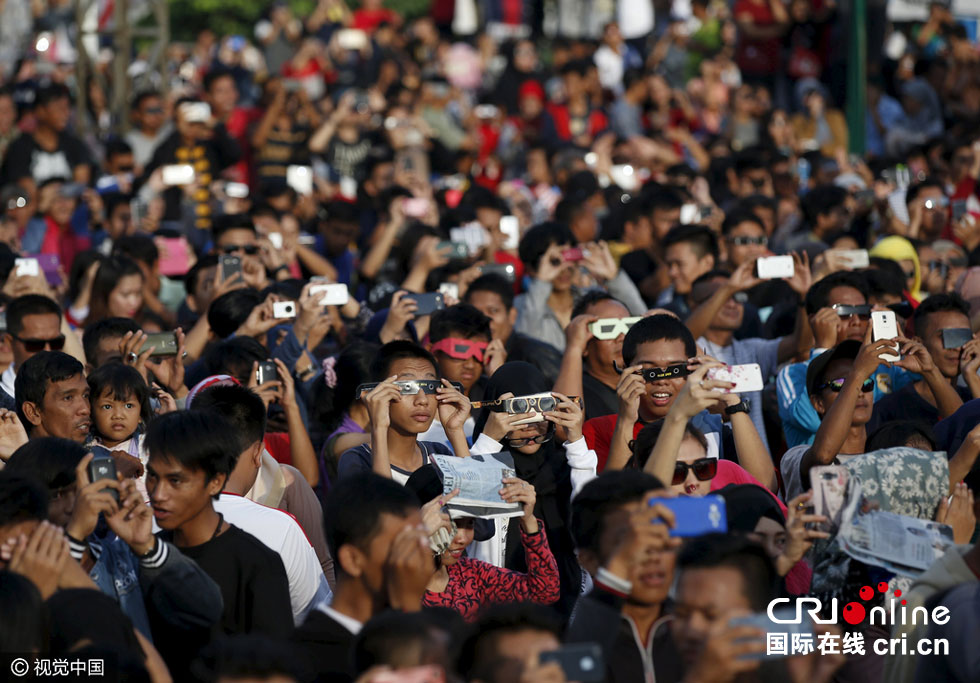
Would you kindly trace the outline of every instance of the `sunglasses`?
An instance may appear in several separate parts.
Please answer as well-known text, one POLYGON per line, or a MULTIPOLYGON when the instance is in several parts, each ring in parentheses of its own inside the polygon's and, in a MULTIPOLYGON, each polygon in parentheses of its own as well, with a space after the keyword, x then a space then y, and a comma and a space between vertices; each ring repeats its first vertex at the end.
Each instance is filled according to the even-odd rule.
POLYGON ((890 304, 889 303, 886 307, 895 313, 897 317, 908 318, 913 314, 914 310, 911 304, 906 301, 890 304))
POLYGON ((432 352, 442 351, 452 358, 459 360, 464 360, 472 358, 482 363, 484 359, 484 353, 488 345, 487 342, 474 341, 450 337, 440 340, 431 347, 432 352))
POLYGON ((768 238, 765 236, 755 237, 741 236, 729 237, 729 243, 736 246, 760 245, 764 246, 768 244, 768 238))
POLYGON ((600 319, 590 324, 589 328, 595 338, 599 340, 610 340, 626 334, 632 326, 643 318, 638 317, 614 318, 600 319))
POLYGON ((30 353, 36 353, 47 349, 55 351, 59 351, 64 348, 66 339, 63 334, 51 339, 22 338, 12 334, 11 335, 14 339, 24 345, 26 351, 30 353))
MULTIPOLYGON (((640 374, 646 382, 650 382, 663 379, 669 379, 685 377, 691 373, 685 362, 664 367, 642 368, 635 373, 640 374)), ((613 367, 618 374, 622 374, 624 369, 619 366, 618 361, 613 361, 613 367)))
MULTIPOLYGON (((487 401, 472 402, 472 409, 488 408, 493 412, 505 412, 511 414, 520 414, 534 412, 540 413, 554 411, 558 404, 558 399, 548 393, 532 395, 487 401)), ((577 401, 578 397, 570 395, 569 399, 577 401)))
POLYGON ((676 462, 672 480, 672 485, 681 485, 686 479, 689 471, 693 471, 695 478, 700 481, 708 481, 716 476, 718 465, 718 459, 706 457, 700 458, 689 464, 684 462, 676 462))
POLYGON ((236 252, 241 251, 248 255, 256 255, 259 251, 259 247, 256 245, 226 245, 221 247, 220 251, 225 254, 232 254, 236 252))
POLYGON ((862 320, 869 320, 871 313, 871 306, 866 304, 864 305, 854 305, 834 304, 832 307, 839 317, 846 318, 856 315, 862 320))
MULTIPOLYGON (((818 392, 828 388, 835 393, 839 393, 842 389, 845 382, 845 378, 838 378, 824 383, 816 388, 817 393, 818 392)), ((861 388, 862 392, 867 393, 872 392, 874 388, 874 379, 868 378, 863 381, 861 388)))
MULTIPOLYGON (((432 395, 436 394, 439 388, 444 386, 440 380, 401 380, 393 383, 399 388, 401 395, 415 395, 422 393, 428 395, 432 395)), ((361 384, 357 387, 355 395, 359 397, 377 387, 381 383, 377 382, 361 384)), ((462 384, 455 382, 451 382, 452 386, 459 391, 463 390, 462 384)))
POLYGON ((509 439, 507 440, 509 447, 518 448, 533 444, 542 444, 551 440, 554 436, 554 425, 549 423, 547 431, 534 437, 515 439, 509 439))

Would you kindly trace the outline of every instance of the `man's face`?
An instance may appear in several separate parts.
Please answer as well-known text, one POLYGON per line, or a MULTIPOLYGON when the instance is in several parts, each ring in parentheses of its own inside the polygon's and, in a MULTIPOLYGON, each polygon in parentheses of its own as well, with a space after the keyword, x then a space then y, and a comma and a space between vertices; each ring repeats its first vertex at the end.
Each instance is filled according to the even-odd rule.
POLYGON ((643 215, 637 217, 635 221, 628 222, 624 226, 624 240, 634 249, 645 249, 651 247, 654 243, 654 233, 652 221, 648 216, 643 215))
POLYGON ((15 337, 8 332, 7 338, 13 352, 15 370, 19 368, 26 360, 42 350, 49 349, 49 346, 28 351, 27 346, 34 342, 49 341, 60 337, 60 316, 52 313, 44 313, 42 314, 30 314, 23 317, 22 322, 22 331, 15 337))
POLYGON ((106 171, 111 174, 133 174, 135 165, 134 157, 132 152, 121 152, 116 154, 106 161, 106 171))
POLYGON ((164 114, 163 103, 161 99, 157 97, 148 97, 141 102, 139 108, 135 111, 137 125, 154 132, 160 128, 164 122, 164 114))
MULTIPOLYGON (((872 408, 873 392, 866 392, 862 390, 858 395, 851 421, 852 426, 863 425, 870 420, 872 408)), ((850 359, 836 359, 827 366, 820 385, 833 381, 846 378, 853 367, 854 361, 850 359)), ((819 389, 810 399, 818 414, 822 416, 826 414, 830 407, 839 397, 841 393, 828 386, 819 389)), ((872 376, 871 381, 875 381, 872 376)))
POLYGON ((110 362, 122 360, 122 354, 120 350, 121 336, 108 336, 100 339, 97 344, 95 353, 93 358, 88 359, 94 370, 110 362))
POLYGON ((133 220, 131 207, 126 203, 121 203, 116 206, 109 217, 109 223, 108 227, 109 235, 114 239, 124 236, 133 234, 136 230, 136 226, 133 220))
POLYGON ((675 293, 679 295, 686 295, 690 293, 692 284, 699 276, 709 271, 714 265, 714 259, 709 253, 700 258, 688 242, 681 242, 670 245, 665 252, 665 261, 667 265, 669 276, 674 285, 675 293))
MULTIPOLYGON (((685 384, 686 377, 665 378, 646 383, 646 393, 640 397, 639 416, 645 423, 665 417, 677 396, 685 384)), ((686 364, 688 358, 684 344, 681 340, 663 339, 640 344, 631 365, 640 365, 644 368, 665 368, 672 365, 686 364)))
POLYGON ((224 254, 235 255, 242 257, 246 256, 250 252, 253 254, 257 253, 258 246, 256 236, 254 232, 245 228, 232 228, 222 233, 216 242, 216 246, 218 251, 224 254))
POLYGON ((963 328, 970 329, 970 319, 965 315, 956 311, 941 311, 927 315, 925 335, 921 340, 940 372, 948 379, 952 379, 958 376, 961 349, 947 349, 943 348, 942 330, 947 329, 963 328))
POLYGON ((652 225, 655 238, 658 242, 662 240, 671 229, 680 223, 681 206, 669 209, 665 208, 657 208, 652 211, 650 220, 652 225))
POLYGON ((91 424, 88 384, 83 374, 79 374, 59 382, 49 382, 41 406, 37 407, 36 420, 31 420, 35 427, 34 436, 50 436, 68 439, 82 444, 88 436, 91 424))
MULTIPOLYGON (((428 430, 436 414, 437 408, 436 396, 420 392, 413 395, 401 395, 399 399, 391 403, 389 410, 391 426, 403 434, 420 434, 428 430)), ((418 358, 397 359, 390 367, 389 376, 395 375, 397 380, 426 379, 432 380, 437 379, 436 370, 428 361, 418 358)))
POLYGON ((850 219, 850 215, 845 202, 841 204, 824 208, 817 216, 817 230, 820 234, 825 235, 844 230, 847 226, 850 219))
POLYGON ((356 222, 348 221, 339 221, 333 220, 325 223, 322 232, 324 239, 324 245, 328 255, 335 256, 342 254, 351 244, 357 236, 359 227, 356 222))
POLYGON ((921 190, 915 200, 923 203, 921 232, 921 237, 924 241, 931 242, 939 239, 946 224, 947 216, 947 199, 944 192, 939 187, 926 187, 921 190))
MULTIPOLYGON (((711 328, 718 330, 735 331, 741 326, 744 316, 744 304, 737 301, 734 296, 727 300, 711 322, 711 328)), ((692 288, 691 297, 692 306, 699 306, 711 298, 726 282, 725 278, 719 277, 706 282, 702 282, 692 288)))
POLYGON ((218 494, 222 489, 226 478, 223 474, 208 481, 204 470, 192 470, 173 459, 159 454, 150 453, 146 468, 146 486, 155 519, 161 529, 172 530, 179 528, 199 515, 212 505, 212 496, 218 494))
POLYGON ((560 649, 561 643, 555 635, 548 631, 541 631, 530 628, 495 636, 495 647, 492 658, 492 674, 486 683, 508 683, 522 679, 526 662, 536 659, 542 653, 550 652, 560 649))
POLYGON ((762 195, 770 197, 774 196, 772 178, 768 170, 764 168, 758 168, 754 169, 746 169, 739 177, 739 196, 744 197, 754 195, 762 195))
POLYGON ((508 309, 499 295, 490 291, 483 290, 471 292, 468 298, 471 304, 490 319, 492 339, 498 339, 505 343, 509 339, 516 321, 517 312, 515 308, 508 309))
MULTIPOLYGON (((484 363, 477 360, 471 355, 465 359, 454 358, 444 351, 436 351, 434 355, 439 364, 439 370, 446 379, 463 384, 463 393, 467 395, 472 387, 482 375, 484 370, 484 363)), ((489 343, 489 339, 484 336, 466 337, 456 334, 451 334, 450 336, 475 342, 489 343)))
POLYGON ((234 109, 237 104, 239 94, 234 80, 231 76, 227 76, 216 79, 212 84, 208 92, 211 107, 217 116, 222 117, 227 116, 234 109))
POLYGON ((365 557, 362 567, 362 580, 365 586, 374 598, 377 604, 384 604, 386 592, 386 584, 385 567, 390 550, 395 539, 405 528, 417 526, 422 522, 420 510, 413 510, 404 517, 385 513, 380 516, 378 533, 372 538, 367 548, 362 550, 365 557))
MULTIPOLYGON (((617 338, 608 340, 590 339, 586 347, 586 357, 589 368, 595 370, 601 369, 607 372, 612 368, 615 361, 623 368, 622 348, 625 334, 620 334, 617 338)), ((617 301, 609 300, 604 300, 593 304, 586 309, 587 314, 596 316, 601 319, 608 318, 623 318, 631 316, 629 310, 617 301)))
POLYGON ((199 272, 197 279, 195 290, 192 294, 193 301, 189 301, 194 311, 198 313, 205 313, 207 309, 214 297, 215 283, 218 267, 219 266, 215 265, 202 268, 199 272))
POLYGON ((62 196, 59 191, 55 196, 50 206, 49 215, 54 222, 59 225, 67 225, 70 221, 78 202, 75 198, 62 196))
POLYGON ((740 266, 744 263, 755 260, 766 255, 768 247, 765 231, 756 222, 746 221, 735 226, 726 237, 729 260, 734 267, 740 266))
MULTIPOLYGON (((870 315, 867 319, 857 315, 853 315, 846 317, 838 317, 837 344, 849 338, 863 342, 870 320, 870 315)), ((861 292, 851 287, 842 286, 833 288, 829 293, 828 300, 828 305, 832 306, 836 304, 855 306, 868 304, 867 300, 861 292)))
POLYGON ((53 100, 44 105, 36 108, 36 117, 39 123, 58 132, 65 130, 68 124, 71 111, 69 98, 65 97, 61 97, 53 100))
POLYGON ((711 568, 693 568, 682 570, 679 577, 673 621, 671 627, 674 639, 685 665, 689 667, 694 664, 705 642, 709 630, 717 621, 726 621, 740 612, 749 612, 751 607, 742 575, 737 569, 726 567, 711 568))
POLYGON ((16 121, 16 107, 12 98, 8 95, 0 95, 0 132, 6 132, 12 129, 16 121))
MULTIPOLYGON (((665 602, 673 582, 676 557, 675 551, 650 551, 637 566, 633 575, 629 577, 632 583, 632 590, 629 597, 630 602, 638 603, 645 606, 654 606, 665 602)), ((622 505, 606 514, 602 526, 602 531, 599 541, 599 556, 601 566, 608 561, 628 530, 631 516, 642 508, 643 501, 636 501, 622 505)))

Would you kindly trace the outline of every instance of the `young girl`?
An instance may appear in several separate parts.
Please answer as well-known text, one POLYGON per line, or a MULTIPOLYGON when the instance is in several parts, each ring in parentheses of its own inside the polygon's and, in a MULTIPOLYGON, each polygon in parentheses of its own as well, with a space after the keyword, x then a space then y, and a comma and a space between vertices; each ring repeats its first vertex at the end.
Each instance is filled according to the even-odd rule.
MULTIPOLYGON (((92 431, 91 444, 100 445, 111 451, 123 451, 138 459, 144 468, 148 457, 143 446, 145 426, 151 417, 150 390, 139 371, 132 367, 121 363, 109 363, 95 370, 88 378, 92 419, 92 431)), ((145 485, 145 471, 137 480, 137 485, 144 499, 148 500, 145 485)))

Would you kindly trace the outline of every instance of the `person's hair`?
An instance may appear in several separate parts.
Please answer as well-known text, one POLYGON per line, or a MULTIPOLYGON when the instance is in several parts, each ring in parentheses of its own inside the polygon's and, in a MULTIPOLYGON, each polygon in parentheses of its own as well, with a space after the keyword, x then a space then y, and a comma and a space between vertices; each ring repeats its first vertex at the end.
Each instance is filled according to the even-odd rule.
POLYGON ((715 268, 697 277, 692 283, 692 290, 701 284, 720 278, 727 280, 731 277, 732 273, 728 270, 723 268, 715 268))
POLYGON ((889 259, 888 263, 893 264, 897 269, 874 267, 861 271, 866 283, 869 297, 878 298, 887 295, 902 297, 906 286, 905 277, 901 272, 901 268, 897 262, 889 259))
POLYGON ((93 280, 91 298, 90 312, 85 325, 91 324, 108 316, 108 304, 110 295, 124 277, 136 275, 143 279, 143 272, 134 260, 124 255, 112 255, 102 261, 93 280))
POLYGON ((917 183, 912 184, 906 189, 905 202, 907 206, 912 204, 923 191, 930 188, 937 188, 945 194, 945 189, 943 183, 938 178, 930 176, 917 183))
POLYGON ((209 375, 220 374, 228 374, 246 385, 251 376, 254 362, 263 362, 269 358, 268 350, 257 340, 249 337, 236 337, 222 341, 215 346, 206 354, 205 363, 209 375))
POLYGON ((364 342, 347 346, 336 358, 334 369, 336 380, 331 388, 323 375, 317 380, 313 403, 314 417, 317 423, 321 425, 325 433, 329 434, 341 424, 344 415, 358 398, 356 388, 360 385, 371 381, 371 362, 380 349, 379 345, 364 342))
POLYGON ((665 488, 664 484, 656 477, 644 472, 618 470, 604 472, 584 485, 580 492, 572 499, 569 529, 577 549, 587 549, 599 554, 599 544, 603 533, 606 518, 609 514, 623 505, 641 500, 648 492, 665 488))
POLYGON ((48 514, 48 494, 43 485, 34 477, 5 470, 0 470, 0 527, 6 526, 26 521, 42 521, 46 519, 48 514))
POLYGON ((574 245, 576 241, 569 228, 565 225, 555 222, 546 222, 531 227, 524 235, 520 241, 518 249, 519 257, 526 268, 537 269, 542 256, 553 244, 566 245, 574 245))
POLYGON ((752 223, 761 229, 764 235, 767 233, 764 223, 760 220, 756 214, 746 208, 740 211, 728 213, 725 218, 721 227, 721 231, 723 235, 727 235, 736 227, 744 223, 752 223))
POLYGON ((78 360, 61 351, 50 351, 44 350, 27 359, 18 370, 15 380, 15 400, 17 416, 29 433, 34 427, 26 418, 23 411, 23 404, 28 401, 39 407, 43 405, 43 401, 50 383, 65 381, 79 375, 84 375, 84 368, 78 360))
POLYGON ((710 254, 717 261, 719 254, 719 250, 717 238, 714 232, 706 226, 700 225, 678 225, 670 230, 665 236, 662 242, 662 248, 665 252, 671 245, 682 243, 688 243, 698 259, 710 254))
POLYGON ((47 634, 42 598, 36 586, 28 577, 8 570, 0 570, 0 614, 5 615, 0 621, 0 652, 13 653, 40 653, 46 648, 47 634))
POLYGON ((952 312, 961 313, 966 316, 968 323, 970 316, 970 306, 958 293, 933 294, 920 303, 913 313, 913 327, 915 335, 924 340, 927 330, 928 318, 931 314, 943 312, 952 312))
POLYGON ((210 410, 224 416, 241 437, 243 446, 248 447, 263 440, 266 428, 266 409, 262 400, 253 390, 241 385, 219 385, 206 388, 194 397, 193 410, 210 410))
POLYGON ((664 211, 671 211, 682 207, 684 203, 684 197, 677 189, 669 186, 655 183, 650 183, 641 189, 640 198, 651 217, 654 212, 659 210, 664 211))
POLYGON ((356 636, 351 653, 356 677, 374 666, 388 666, 396 670, 428 664, 437 658, 437 653, 441 646, 434 637, 431 621, 424 612, 415 612, 385 611, 370 619, 356 636))
POLYGON ((588 308, 594 304, 606 301, 613 301, 627 307, 622 302, 611 294, 606 290, 597 288, 588 290, 578 297, 575 301, 571 314, 571 320, 576 317, 585 313, 588 308))
POLYGON ((235 429, 222 414, 211 411, 184 410, 166 414, 151 421, 146 432, 145 447, 151 458, 155 456, 172 460, 193 471, 203 471, 207 482, 221 475, 229 475, 234 468, 242 450, 241 441, 235 429))
POLYGON ((514 291, 513 286, 507 279, 500 275, 495 273, 488 273, 477 278, 468 286, 464 295, 463 299, 465 303, 472 303, 472 295, 477 292, 485 291, 498 295, 506 309, 510 310, 513 306, 514 296, 514 291))
POLYGON ((127 332, 137 333, 140 329, 139 325, 130 318, 116 317, 100 319, 85 329, 82 340, 83 347, 86 359, 91 365, 98 354, 98 347, 103 339, 115 337, 122 338, 127 332))
POLYGON ((741 175, 747 171, 758 170, 768 170, 768 164, 765 155, 761 149, 757 147, 753 147, 741 151, 734 156, 734 169, 737 175, 741 175))
POLYGON ((90 267, 95 263, 102 263, 107 257, 92 249, 88 249, 80 252, 76 255, 69 270, 68 279, 68 294, 67 301, 76 301, 81 294, 84 287, 86 287, 87 273, 90 267))
POLYGON ((55 82, 51 82, 37 89, 34 101, 34 107, 40 107, 45 106, 54 101, 66 98, 71 100, 71 93, 68 87, 61 83, 55 82))
MULTIPOLYGON (((419 510, 421 505, 416 495, 408 489, 392 480, 372 472, 364 472, 345 477, 340 485, 332 488, 323 505, 324 527, 327 543, 332 557, 337 558, 339 549, 346 544, 365 549, 380 529, 382 515, 387 514, 403 518, 419 510)), ((344 570, 337 562, 338 575, 344 570)))
POLYGON ((130 235, 124 235, 115 240, 113 244, 113 254, 127 257, 137 262, 141 262, 150 267, 159 260, 159 250, 153 240, 148 234, 137 233, 130 235))
POLYGON ((777 596, 777 586, 778 576, 774 566, 762 546, 742 536, 717 533, 710 533, 690 539, 682 548, 678 556, 679 576, 683 576, 684 570, 729 568, 736 571, 741 575, 744 586, 745 596, 750 604, 750 609, 755 612, 764 612, 771 600, 777 596))
POLYGON ((805 304, 807 315, 812 315, 821 309, 829 305, 829 297, 832 290, 839 287, 846 287, 856 289, 867 301, 868 295, 868 289, 865 278, 859 273, 848 271, 838 271, 819 280, 810 287, 805 298, 805 304))
POLYGON ((139 406, 141 420, 146 424, 153 416, 150 401, 150 390, 143 376, 135 367, 119 362, 110 362, 94 370, 87 378, 90 391, 90 400, 93 405, 92 413, 93 419, 97 408, 97 403, 106 393, 112 400, 125 401, 132 397, 134 402, 139 406))
POLYGON ((106 141, 104 155, 107 161, 114 156, 126 154, 132 154, 133 150, 130 144, 123 139, 118 137, 112 137, 106 141))
POLYGON ((645 72, 641 69, 637 68, 629 68, 623 73, 622 82, 624 91, 628 91, 635 84, 643 82, 646 76, 645 72))
POLYGON ((184 279, 185 288, 188 294, 196 295, 197 289, 199 285, 199 281, 202 271, 206 268, 217 266, 220 258, 218 254, 210 253, 202 256, 188 271, 184 279))
POLYGON ((624 338, 622 353, 625 365, 631 365, 640 345, 661 340, 680 341, 684 344, 686 356, 691 358, 697 355, 697 351, 695 339, 685 324, 672 315, 664 314, 656 314, 642 319, 632 326, 624 338))
POLYGON ((46 296, 35 294, 28 294, 13 299, 6 308, 7 333, 18 337, 23 331, 23 321, 26 316, 52 314, 61 317, 63 311, 56 302, 46 296))
POLYGON ((471 629, 468 638, 464 641, 459 659, 458 671, 468 680, 494 680, 493 669, 500 661, 500 657, 496 650, 500 637, 526 631, 534 631, 550 633, 560 640, 562 633, 561 620, 553 610, 541 605, 526 602, 495 605, 485 610, 471 629))
POLYGON ((204 76, 202 82, 203 88, 205 92, 210 92, 212 85, 221 78, 226 77, 230 78, 234 81, 235 80, 233 72, 228 68, 221 66, 215 66, 210 68, 204 76))
MULTIPOLYGON (((651 454, 662 431, 665 421, 661 419, 644 426, 631 444, 633 465, 638 469, 643 470, 651 454)), ((708 442, 703 432, 688 420, 685 426, 684 439, 693 438, 707 452, 708 442)))
POLYGON ((220 339, 225 339, 235 332, 247 319, 255 307, 261 304, 265 298, 258 291, 248 288, 242 288, 225 293, 212 301, 207 313, 207 319, 211 328, 220 339))
POLYGON ((431 363, 437 375, 439 374, 439 367, 434 357, 429 351, 415 343, 405 340, 396 340, 383 345, 378 351, 370 367, 372 381, 382 382, 389 377, 390 368, 395 361, 408 358, 415 359, 420 359, 431 363))
POLYGON ((434 312, 431 316, 429 331, 429 339, 433 343, 449 337, 458 336, 463 338, 484 337, 489 341, 491 339, 490 320, 487 316, 470 304, 462 303, 434 312))
POLYGON ((937 444, 937 439, 932 427, 929 423, 921 420, 905 420, 888 421, 882 424, 868 436, 864 452, 870 452, 887 448, 902 446, 907 446, 912 442, 919 439, 929 445, 929 450, 936 450, 937 444))
POLYGON ((837 207, 843 205, 847 197, 847 190, 834 185, 821 185, 814 188, 801 199, 801 208, 808 223, 814 225, 819 215, 829 213, 837 207))
POLYGON ((256 234, 256 229, 252 220, 247 214, 227 214, 217 218, 213 221, 212 234, 212 240, 215 245, 224 233, 236 229, 244 229, 256 234))
POLYGON ((13 453, 7 463, 4 471, 32 478, 51 490, 74 484, 76 480, 76 466, 87 454, 85 448, 79 444, 68 439, 53 437, 44 437, 30 440, 13 453))
POLYGON ((194 679, 202 683, 216 683, 223 680, 267 680, 279 676, 292 680, 302 680, 302 668, 296 661, 294 654, 286 644, 261 634, 260 633, 224 635, 213 640, 203 648, 191 665, 191 669, 194 679))
POLYGON ((136 94, 132 101, 131 106, 131 110, 138 110, 146 99, 155 98, 162 99, 160 92, 155 90, 145 90, 136 94))

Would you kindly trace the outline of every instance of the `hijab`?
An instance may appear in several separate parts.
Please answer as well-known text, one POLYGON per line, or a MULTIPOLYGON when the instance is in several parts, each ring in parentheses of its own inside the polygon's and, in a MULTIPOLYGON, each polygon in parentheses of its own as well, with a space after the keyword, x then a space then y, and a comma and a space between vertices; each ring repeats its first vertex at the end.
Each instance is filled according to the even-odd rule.
POLYGON ((786 525, 784 515, 775 500, 769 492, 754 484, 731 484, 711 493, 720 495, 725 499, 727 520, 729 532, 750 533, 754 531, 760 519, 766 516, 782 525, 786 525))
POLYGON ((915 248, 908 239, 893 234, 878 241, 869 252, 870 256, 886 258, 894 261, 909 260, 914 263, 914 277, 913 288, 909 293, 916 302, 921 301, 921 271, 918 256, 915 248))

